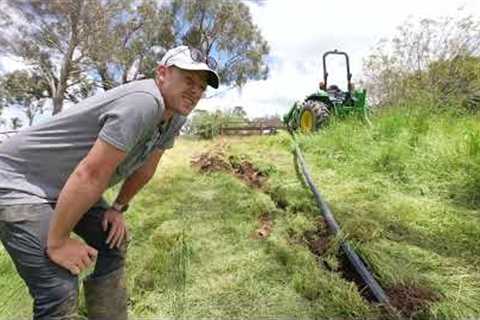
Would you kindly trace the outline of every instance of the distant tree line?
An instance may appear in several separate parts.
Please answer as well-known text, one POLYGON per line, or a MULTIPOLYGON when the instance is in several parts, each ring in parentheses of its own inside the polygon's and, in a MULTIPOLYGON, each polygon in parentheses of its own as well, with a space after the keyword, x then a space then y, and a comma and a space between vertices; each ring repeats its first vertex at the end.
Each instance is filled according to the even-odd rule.
POLYGON ((454 108, 461 108, 472 111, 480 109, 480 21, 477 17, 466 15, 460 10, 457 18, 447 17, 435 19, 408 20, 398 28, 396 36, 391 39, 383 39, 364 62, 364 84, 368 91, 370 102, 377 106, 388 105, 394 105, 414 102, 419 104, 431 106, 440 110, 454 108))
POLYGON ((61 112, 65 101, 77 102, 91 95, 98 89, 106 90, 133 80, 140 74, 146 77, 151 77, 156 64, 167 50, 175 45, 186 44, 200 49, 207 55, 213 55, 217 61, 222 84, 228 86, 241 86, 251 79, 265 79, 269 72, 265 60, 269 52, 268 44, 253 21, 248 6, 239 0, 173 0, 167 1, 145 0, 58 0, 40 1, 7 0, 0 7, 0 25, 2 29, 0 36, 0 54, 17 58, 29 68, 2 75, 0 79, 0 108, 14 105, 24 110, 30 125, 37 114, 44 111, 45 101, 49 99, 53 102, 53 114, 61 112))

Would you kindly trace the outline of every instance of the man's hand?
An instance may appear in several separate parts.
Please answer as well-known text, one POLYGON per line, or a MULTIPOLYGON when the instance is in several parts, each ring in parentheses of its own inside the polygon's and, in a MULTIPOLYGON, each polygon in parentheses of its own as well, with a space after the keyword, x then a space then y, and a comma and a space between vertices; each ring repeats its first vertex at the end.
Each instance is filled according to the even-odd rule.
POLYGON ((110 230, 106 242, 111 249, 115 246, 119 248, 123 240, 126 240, 128 235, 127 228, 125 223, 123 214, 117 211, 112 209, 108 209, 105 213, 102 222, 102 228, 106 233, 110 224, 110 230))
POLYGON ((68 238, 61 243, 47 245, 47 249, 46 252, 51 261, 60 266, 70 271, 72 274, 77 275, 93 264, 97 255, 97 250, 80 241, 75 239, 68 238))

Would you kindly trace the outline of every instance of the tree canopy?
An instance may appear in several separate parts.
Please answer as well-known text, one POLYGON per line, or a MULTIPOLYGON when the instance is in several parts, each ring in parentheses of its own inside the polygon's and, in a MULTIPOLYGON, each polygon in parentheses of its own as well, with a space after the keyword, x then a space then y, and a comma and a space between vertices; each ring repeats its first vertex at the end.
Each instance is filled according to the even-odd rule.
MULTIPOLYGON (((53 103, 53 114, 61 112, 65 100, 76 102, 92 94, 99 88, 106 90, 137 78, 141 75, 148 77, 152 76, 155 65, 169 48, 182 44, 186 44, 202 50, 204 54, 213 56, 217 60, 221 83, 227 86, 242 86, 250 79, 264 78, 269 74, 265 60, 270 48, 252 19, 248 6, 239 0, 176 0, 166 1, 144 0, 61 0, 39 1, 6 0, 1 15, 3 32, 0 36, 0 54, 15 56, 27 64, 29 77, 36 79, 45 87, 44 93, 53 103)), ((9 79, 15 75, 3 75, 9 79)))
MULTIPOLYGON (((42 113, 46 98, 48 98, 48 84, 42 79, 28 71, 24 70, 19 70, 8 74, 0 79, 0 105, 15 105, 21 108, 24 112, 28 120, 28 124, 32 125, 34 119, 37 114, 42 113)), ((19 119, 12 122, 12 127, 18 127, 22 125, 22 123, 19 119)))
POLYGON ((428 104, 443 107, 459 103, 480 91, 480 21, 473 16, 460 12, 458 18, 446 17, 435 19, 408 20, 398 28, 396 36, 389 40, 383 39, 364 62, 364 76, 371 101, 375 104, 381 105, 401 103, 419 99, 428 104))

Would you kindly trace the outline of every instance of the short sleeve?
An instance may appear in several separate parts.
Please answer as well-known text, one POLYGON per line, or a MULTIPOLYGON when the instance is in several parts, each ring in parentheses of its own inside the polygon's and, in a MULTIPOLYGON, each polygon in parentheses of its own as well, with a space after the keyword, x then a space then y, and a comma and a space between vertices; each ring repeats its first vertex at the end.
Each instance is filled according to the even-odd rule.
POLYGON ((152 130, 156 126, 156 122, 158 118, 158 105, 155 99, 151 94, 139 92, 126 95, 112 102, 100 117, 101 131, 100 129, 99 138, 119 149, 125 152, 129 152, 144 135, 152 130))
POLYGON ((160 139, 159 143, 156 146, 158 149, 165 150, 173 148, 175 141, 176 137, 180 134, 180 131, 186 121, 186 117, 180 116, 179 115, 176 119, 175 123, 173 123, 172 128, 166 133, 166 137, 164 139, 160 139))

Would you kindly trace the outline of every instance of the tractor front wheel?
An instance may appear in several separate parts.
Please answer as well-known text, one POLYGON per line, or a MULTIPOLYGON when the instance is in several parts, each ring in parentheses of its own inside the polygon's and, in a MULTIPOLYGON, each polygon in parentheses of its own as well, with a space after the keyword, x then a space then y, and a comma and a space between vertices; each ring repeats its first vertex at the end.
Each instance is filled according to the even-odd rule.
POLYGON ((320 101, 310 100, 306 100, 302 105, 302 109, 300 113, 299 120, 299 127, 303 133, 310 133, 314 132, 320 128, 321 126, 325 124, 328 118, 329 114, 328 108, 326 104, 320 101))

